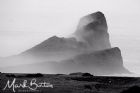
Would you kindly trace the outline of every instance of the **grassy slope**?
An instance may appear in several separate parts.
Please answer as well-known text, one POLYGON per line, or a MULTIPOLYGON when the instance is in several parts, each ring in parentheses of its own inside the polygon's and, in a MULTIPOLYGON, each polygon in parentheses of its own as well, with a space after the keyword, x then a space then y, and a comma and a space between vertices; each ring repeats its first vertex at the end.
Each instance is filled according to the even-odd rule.
MULTIPOLYGON (((53 84, 54 88, 40 88, 38 89, 42 92, 40 93, 120 93, 120 92, 129 88, 136 85, 139 86, 140 86, 140 78, 136 77, 118 77, 100 76, 90 76, 74 75, 70 75, 52 74, 43 74, 43 76, 37 77, 33 76, 29 77, 24 77, 28 75, 26 74, 14 74, 14 76, 7 77, 7 74, 1 74, 0 89, 2 89, 7 82, 7 80, 13 80, 13 78, 15 78, 17 79, 16 83, 21 82, 25 79, 30 81, 31 79, 36 78, 37 80, 37 82, 44 81, 51 82, 49 83, 53 84)), ((7 91, 2 91, 2 93, 10 93, 8 89, 7 91)), ((36 91, 35 93, 37 93, 36 91)))

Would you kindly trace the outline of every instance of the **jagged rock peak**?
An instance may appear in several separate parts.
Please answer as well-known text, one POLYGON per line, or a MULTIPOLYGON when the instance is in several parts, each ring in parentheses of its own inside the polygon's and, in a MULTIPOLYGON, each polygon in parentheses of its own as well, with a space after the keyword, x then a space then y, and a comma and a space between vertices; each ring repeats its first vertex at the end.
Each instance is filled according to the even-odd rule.
POLYGON ((98 12, 93 13, 85 16, 81 18, 78 26, 78 29, 84 29, 82 28, 86 26, 91 23, 93 24, 91 24, 93 28, 94 27, 101 26, 101 25, 105 27, 106 31, 108 29, 106 19, 103 13, 98 11, 98 12))
POLYGON ((96 12, 88 15, 94 17, 95 18, 96 16, 97 19, 101 18, 105 18, 104 14, 102 12, 98 11, 96 12))
POLYGON ((76 31, 75 34, 75 38, 76 36, 77 40, 86 42, 86 43, 94 48, 94 50, 101 50, 111 48, 110 40, 109 39, 108 28, 105 16, 104 15, 102 12, 96 12, 85 16, 81 18, 76 31))

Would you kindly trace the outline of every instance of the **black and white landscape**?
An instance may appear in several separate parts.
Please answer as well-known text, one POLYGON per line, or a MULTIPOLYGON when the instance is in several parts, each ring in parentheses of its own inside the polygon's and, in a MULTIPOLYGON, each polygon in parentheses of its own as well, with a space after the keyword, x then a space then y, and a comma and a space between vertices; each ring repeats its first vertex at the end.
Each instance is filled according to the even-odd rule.
POLYGON ((116 0, 108 0, 104 1, 98 0, 61 0, 57 1, 51 0, 4 0, 0 0, 0 93, 140 93, 140 78, 138 74, 140 73, 139 52, 140 48, 139 41, 140 41, 139 34, 140 14, 138 10, 140 9, 139 2, 138 0, 116 0))
POLYGON ((102 12, 97 12, 90 14, 83 17, 80 20, 76 30, 71 37, 67 38, 54 36, 49 38, 48 39, 33 47, 23 52, 18 55, 13 56, 2 59, 1 60, 1 64, 6 64, 4 65, 9 67, 7 67, 1 68, 2 73, 3 72, 22 73, 51 73, 55 74, 60 73, 66 74, 73 72, 86 72, 93 73, 96 75, 101 75, 122 74, 127 74, 131 73, 123 66, 123 59, 121 54, 121 50, 117 47, 111 47, 110 41, 109 39, 108 28, 105 16, 102 12), (14 63, 16 62, 23 63, 22 65, 14 66, 15 64, 14 63), (12 61, 13 66, 9 66, 9 62, 11 63, 12 61))

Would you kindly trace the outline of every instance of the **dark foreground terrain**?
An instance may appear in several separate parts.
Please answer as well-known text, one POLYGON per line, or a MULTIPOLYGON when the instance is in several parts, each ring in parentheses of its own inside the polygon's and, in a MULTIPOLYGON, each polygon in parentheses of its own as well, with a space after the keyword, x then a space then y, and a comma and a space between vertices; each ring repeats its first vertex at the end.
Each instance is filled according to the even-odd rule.
POLYGON ((72 73, 68 75, 62 74, 42 74, 38 73, 34 74, 30 74, 6 73, 1 73, 0 76, 0 93, 14 93, 12 92, 21 93, 62 93, 140 93, 140 78, 136 77, 119 77, 101 76, 94 76, 88 73, 72 73))

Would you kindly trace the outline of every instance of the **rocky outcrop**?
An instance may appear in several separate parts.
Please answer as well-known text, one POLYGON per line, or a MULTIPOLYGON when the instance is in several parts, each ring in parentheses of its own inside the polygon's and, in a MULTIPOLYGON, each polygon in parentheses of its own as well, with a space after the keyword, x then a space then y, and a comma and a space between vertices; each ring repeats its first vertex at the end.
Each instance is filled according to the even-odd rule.
POLYGON ((95 12, 95 13, 90 14, 81 18, 79 23, 77 29, 74 34, 74 37, 68 38, 61 37, 54 36, 48 39, 18 55, 9 58, 4 60, 2 64, 8 64, 8 62, 13 62, 13 64, 18 61, 18 63, 29 64, 27 65, 21 66, 11 67, 4 69, 0 69, 2 72, 7 71, 5 72, 11 71, 32 72, 37 73, 35 72, 42 73, 62 73, 83 72, 88 72, 93 73, 96 75, 107 75, 112 74, 129 73, 129 71, 124 68, 123 64, 123 60, 122 58, 120 49, 116 47, 117 48, 111 48, 110 40, 109 39, 108 28, 107 24, 106 19, 103 13, 99 12, 95 12))
POLYGON ((108 28, 107 24, 106 19, 103 13, 99 12, 95 12, 95 13, 90 14, 80 19, 80 20, 79 24, 75 33, 75 37, 80 41, 84 41, 89 47, 89 48, 93 47, 91 48, 96 51, 97 50, 101 50, 111 48, 110 40, 109 39, 108 28))
POLYGON ((30 54, 35 55, 39 53, 37 56, 41 55, 41 51, 42 53, 46 52, 50 53, 51 52, 60 52, 65 54, 66 51, 76 51, 82 53, 80 52, 92 51, 102 50, 106 49, 111 48, 111 45, 109 39, 108 29, 106 19, 103 13, 99 12, 95 12, 97 13, 90 14, 80 19, 80 21, 78 25, 77 29, 74 34, 75 36, 71 38, 66 38, 62 37, 62 38, 55 36, 52 37, 46 40, 34 47, 30 49, 23 53, 28 54, 30 54))

